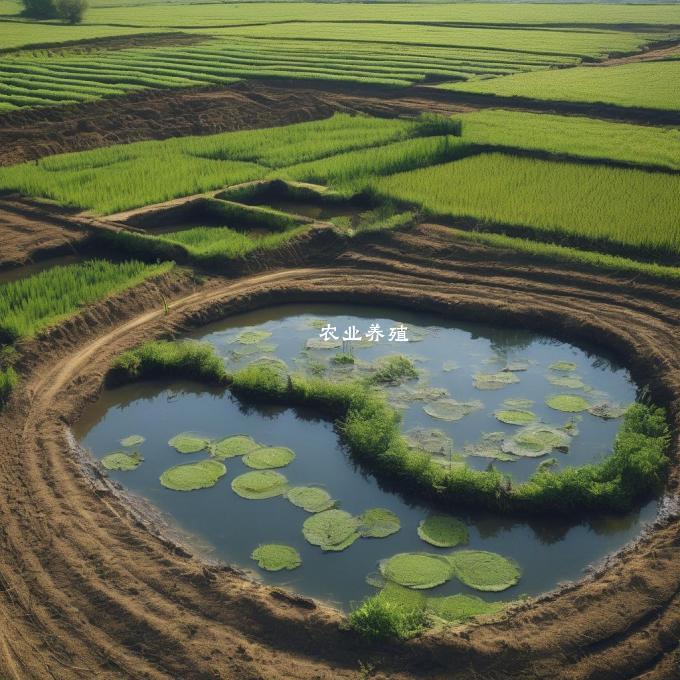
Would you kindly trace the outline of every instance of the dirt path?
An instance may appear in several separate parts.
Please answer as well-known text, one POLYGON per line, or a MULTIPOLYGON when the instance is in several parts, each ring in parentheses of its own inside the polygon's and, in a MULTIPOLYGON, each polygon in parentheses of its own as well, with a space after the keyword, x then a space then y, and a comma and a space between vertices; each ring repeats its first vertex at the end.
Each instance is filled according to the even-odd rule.
MULTIPOLYGON (((655 284, 542 265, 480 246, 457 243, 444 228, 428 226, 407 234, 389 234, 376 243, 352 242, 348 251, 326 265, 263 273, 236 281, 213 279, 200 286, 186 277, 148 284, 84 312, 79 317, 23 348, 25 383, 8 410, 0 415, 0 659, 0 676, 13 680, 89 678, 358 678, 358 660, 376 665, 376 678, 562 678, 577 680, 637 677, 664 678, 678 665, 677 642, 680 632, 680 525, 676 519, 662 524, 596 578, 564 590, 491 625, 435 635, 398 646, 371 648, 338 627, 340 615, 325 606, 282 596, 231 571, 207 567, 148 532, 137 516, 106 484, 89 479, 65 427, 97 393, 112 356, 142 340, 202 324, 232 312, 285 301, 348 300, 371 302, 379 294, 384 302, 438 311, 457 318, 517 324, 574 339, 592 337, 626 355, 635 377, 672 406, 674 425, 680 425, 680 292, 655 284), (172 301, 167 315, 162 311, 161 294, 172 301)), ((675 498, 679 474, 675 466, 668 486, 675 498)))

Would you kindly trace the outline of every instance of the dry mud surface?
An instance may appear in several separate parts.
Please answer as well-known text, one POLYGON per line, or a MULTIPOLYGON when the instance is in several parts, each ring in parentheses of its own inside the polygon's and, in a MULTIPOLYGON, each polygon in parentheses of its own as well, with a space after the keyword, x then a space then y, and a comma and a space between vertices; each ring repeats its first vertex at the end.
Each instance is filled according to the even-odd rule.
POLYGON ((410 233, 383 235, 373 242, 352 240, 332 256, 308 243, 305 261, 288 270, 262 271, 240 279, 196 279, 178 272, 88 309, 69 322, 22 347, 23 384, 0 418, 0 676, 9 680, 93 678, 207 679, 360 678, 358 661, 375 666, 371 677, 386 679, 427 678, 442 680, 556 678, 568 680, 660 679, 678 677, 680 626, 680 522, 674 512, 680 476, 677 466, 678 440, 673 441, 673 466, 668 485, 667 515, 646 536, 589 578, 516 609, 489 624, 427 635, 400 645, 371 646, 338 626, 342 618, 334 609, 251 582, 234 570, 208 566, 149 530, 138 514, 106 481, 92 474, 73 445, 68 426, 99 391, 112 357, 144 339, 176 333, 234 312, 280 302, 326 300, 375 301, 437 311, 455 318, 521 325, 569 339, 593 338, 624 357, 637 381, 649 385, 654 397, 668 405, 676 432, 680 426, 680 292, 656 283, 523 260, 519 255, 456 241, 446 228, 425 224, 410 233), (163 314, 162 295, 171 301, 168 315, 163 314))
POLYGON ((0 270, 19 266, 34 261, 57 255, 65 255, 75 253, 86 239, 89 233, 67 218, 62 218, 55 212, 38 209, 18 198, 0 198, 0 270))

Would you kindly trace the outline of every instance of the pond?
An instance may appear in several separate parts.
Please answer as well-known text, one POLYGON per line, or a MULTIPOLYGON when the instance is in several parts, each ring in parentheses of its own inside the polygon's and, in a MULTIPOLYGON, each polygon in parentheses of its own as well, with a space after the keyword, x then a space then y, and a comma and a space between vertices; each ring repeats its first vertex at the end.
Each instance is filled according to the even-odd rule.
MULTIPOLYGON (((121 448, 120 439, 135 434, 146 438, 137 448, 145 459, 135 471, 108 473, 130 491, 150 500, 211 556, 256 572, 262 580, 348 608, 350 604, 376 592, 365 577, 376 572, 380 561, 402 552, 452 553, 452 549, 435 547, 418 538, 417 527, 433 510, 383 484, 352 461, 332 424, 308 409, 244 404, 228 392, 179 381, 143 383, 107 390, 88 408, 74 429, 82 444, 99 458, 121 448), (244 433, 264 445, 289 447, 296 459, 278 470, 292 486, 311 485, 324 487, 342 509, 356 516, 371 508, 387 508, 398 516, 402 529, 386 538, 360 538, 344 550, 327 552, 305 540, 301 525, 311 515, 282 496, 253 501, 240 497, 231 488, 232 479, 251 470, 238 456, 224 461, 228 472, 211 488, 184 493, 162 487, 158 477, 171 466, 207 459, 208 453, 181 454, 167 443, 173 436, 189 430, 211 440, 244 433), (298 549, 303 565, 291 571, 270 572, 259 569, 249 555, 263 543, 282 543, 298 549)), ((401 354, 411 358, 419 377, 384 387, 389 399, 402 413, 404 431, 418 438, 418 430, 437 430, 435 457, 444 465, 469 465, 481 470, 491 464, 518 480, 526 479, 544 460, 554 459, 554 468, 602 460, 610 450, 621 419, 604 419, 586 411, 564 413, 545 404, 554 395, 578 397, 590 404, 628 404, 636 398, 636 387, 625 369, 603 354, 528 332, 449 322, 438 316, 358 306, 322 305, 289 305, 238 315, 193 334, 212 344, 230 369, 277 356, 291 370, 323 375, 333 380, 371 376, 387 355, 401 354), (538 421, 560 432, 559 447, 543 455, 503 455, 506 442, 538 421), (352 325, 364 333, 377 323, 386 335, 377 342, 339 343, 320 338, 324 326, 335 326, 338 338, 352 325), (495 414, 506 411, 530 413, 536 420, 527 426, 501 423, 495 414), (390 329, 404 325, 409 342, 389 341, 390 329), (333 360, 344 353, 355 362, 333 360), (452 408, 451 400, 473 408, 452 408), (512 374, 511 383, 497 374, 512 374)), ((578 522, 552 518, 520 520, 482 512, 453 512, 468 528, 468 544, 462 548, 498 553, 515 561, 523 569, 519 583, 501 592, 477 592, 454 579, 427 591, 427 595, 472 594, 491 600, 512 600, 524 594, 536 595, 581 576, 585 568, 634 538, 657 511, 654 501, 625 515, 578 522)))

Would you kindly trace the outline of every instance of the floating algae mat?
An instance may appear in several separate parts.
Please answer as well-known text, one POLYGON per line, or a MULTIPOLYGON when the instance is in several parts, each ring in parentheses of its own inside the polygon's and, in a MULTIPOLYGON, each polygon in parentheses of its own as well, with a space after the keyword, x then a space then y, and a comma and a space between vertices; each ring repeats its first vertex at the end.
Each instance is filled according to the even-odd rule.
MULTIPOLYGON (((263 581, 332 602, 343 608, 379 591, 373 585, 405 588, 387 577, 393 576, 441 618, 495 611, 500 603, 526 594, 537 595, 581 576, 585 567, 634 538, 655 513, 655 502, 622 517, 581 521, 540 516, 526 521, 481 512, 452 514, 402 494, 392 484, 376 478, 350 458, 334 425, 314 410, 239 401, 227 391, 190 382, 153 381, 105 390, 98 401, 89 405, 75 429, 80 440, 103 463, 112 454, 106 474, 133 493, 152 502, 193 546, 193 551, 247 569, 263 581)), ((621 409, 635 400, 636 390, 626 371, 600 352, 528 333, 448 322, 440 317, 371 308, 326 305, 278 307, 242 315, 192 334, 212 344, 231 371, 255 362, 282 371, 303 371, 331 380, 370 379, 388 364, 391 378, 408 365, 385 358, 403 355, 416 370, 416 377, 371 382, 398 406, 410 445, 427 451, 438 464, 484 470, 490 465, 521 482, 542 465, 553 470, 599 461, 609 452, 620 425, 621 409), (343 332, 354 325, 363 333, 377 323, 385 334, 379 342, 342 343, 343 332), (415 329, 412 343, 388 342, 390 329, 401 324, 415 329), (327 348, 319 335, 326 325, 335 326, 338 339, 327 348), (550 402, 554 396, 580 397, 550 402)))

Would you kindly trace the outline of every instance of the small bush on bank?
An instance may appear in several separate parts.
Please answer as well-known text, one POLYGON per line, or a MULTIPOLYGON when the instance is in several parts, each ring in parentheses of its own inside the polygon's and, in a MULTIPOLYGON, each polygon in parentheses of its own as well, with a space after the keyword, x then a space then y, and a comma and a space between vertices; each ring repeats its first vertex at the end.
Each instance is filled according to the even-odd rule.
POLYGON ((366 599, 348 615, 349 627, 369 640, 378 641, 383 641, 391 639, 407 639, 423 631, 428 626, 428 617, 425 610, 424 601, 419 595, 415 598, 400 598, 393 595, 391 589, 387 588, 377 595, 366 599))
POLYGON ((19 382, 19 377, 15 370, 11 367, 4 369, 0 369, 0 407, 4 405, 8 400, 13 390, 15 389, 19 382))

